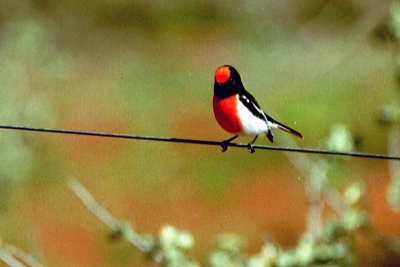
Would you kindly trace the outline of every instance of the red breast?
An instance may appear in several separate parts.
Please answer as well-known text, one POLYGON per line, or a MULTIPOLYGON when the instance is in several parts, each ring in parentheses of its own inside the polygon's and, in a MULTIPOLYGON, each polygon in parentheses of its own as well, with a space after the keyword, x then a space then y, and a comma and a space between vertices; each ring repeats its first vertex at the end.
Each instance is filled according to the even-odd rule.
POLYGON ((236 94, 235 94, 228 97, 221 99, 214 95, 213 100, 213 108, 215 117, 220 126, 225 130, 229 132, 234 134, 242 132, 242 125, 238 113, 237 103, 238 99, 236 94))

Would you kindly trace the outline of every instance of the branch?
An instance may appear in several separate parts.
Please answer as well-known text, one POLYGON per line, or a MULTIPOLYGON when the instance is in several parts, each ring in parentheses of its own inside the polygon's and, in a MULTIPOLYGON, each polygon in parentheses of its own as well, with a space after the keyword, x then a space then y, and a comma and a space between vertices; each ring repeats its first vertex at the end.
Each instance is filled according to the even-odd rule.
POLYGON ((1 249, 0 250, 0 258, 3 262, 12 267, 26 267, 20 261, 8 253, 1 249))
POLYGON ((5 244, 4 247, 5 250, 9 252, 9 254, 15 255, 17 258, 21 260, 29 266, 36 267, 41 267, 42 265, 34 258, 33 257, 22 250, 14 246, 9 244, 5 244))
POLYGON ((70 180, 68 184, 70 188, 75 194, 83 203, 89 211, 93 214, 108 227, 114 232, 123 237, 126 241, 134 246, 143 252, 150 254, 153 259, 154 260, 159 263, 163 262, 164 258, 162 254, 157 251, 156 246, 154 242, 144 238, 136 232, 131 225, 125 222, 121 221, 117 219, 96 201, 91 194, 87 191, 85 187, 75 180, 70 180))
POLYGON ((42 267, 42 265, 34 258, 30 255, 18 248, 14 246, 9 244, 3 243, 0 240, 0 260, 1 260, 10 266, 15 267, 23 267, 27 266, 38 267, 42 267))

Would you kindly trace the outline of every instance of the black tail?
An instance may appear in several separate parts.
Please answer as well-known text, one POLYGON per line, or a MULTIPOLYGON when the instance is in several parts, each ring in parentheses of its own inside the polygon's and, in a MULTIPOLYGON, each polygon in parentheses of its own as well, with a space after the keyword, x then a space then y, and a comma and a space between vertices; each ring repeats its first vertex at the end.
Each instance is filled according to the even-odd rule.
MULTIPOLYGON (((275 120, 266 114, 265 115, 270 122, 276 124, 278 128, 284 131, 296 136, 300 138, 303 138, 302 134, 291 128, 275 120)), ((271 139, 267 134, 268 139, 272 140, 271 139)), ((270 131, 269 132, 270 134, 270 131)))

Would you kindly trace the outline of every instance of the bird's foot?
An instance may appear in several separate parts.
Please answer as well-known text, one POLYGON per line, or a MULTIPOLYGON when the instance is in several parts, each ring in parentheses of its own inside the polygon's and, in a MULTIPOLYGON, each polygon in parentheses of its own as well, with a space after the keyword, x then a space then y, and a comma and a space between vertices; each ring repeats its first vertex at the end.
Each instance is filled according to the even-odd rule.
POLYGON ((247 147, 250 151, 250 153, 254 153, 255 151, 254 147, 253 146, 254 142, 257 140, 258 136, 259 135, 256 135, 253 140, 249 143, 248 143, 247 147))
POLYGON ((221 151, 223 152, 227 151, 228 146, 230 142, 231 141, 225 140, 221 142, 221 151))
POLYGON ((225 140, 221 142, 221 151, 224 152, 226 151, 231 141, 232 141, 238 137, 238 135, 233 136, 232 138, 225 140))
POLYGON ((255 149, 251 143, 250 142, 247 146, 248 150, 249 148, 250 153, 254 153, 255 151, 255 149))

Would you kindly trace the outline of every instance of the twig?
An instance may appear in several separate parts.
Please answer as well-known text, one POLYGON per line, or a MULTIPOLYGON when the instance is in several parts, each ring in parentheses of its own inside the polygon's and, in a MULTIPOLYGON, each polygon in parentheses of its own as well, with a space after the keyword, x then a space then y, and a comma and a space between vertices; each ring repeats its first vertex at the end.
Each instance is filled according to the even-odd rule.
POLYGON ((321 237, 322 231, 322 214, 324 207, 323 194, 326 189, 327 185, 327 170, 325 162, 321 160, 319 164, 315 163, 310 171, 309 177, 308 177, 306 185, 306 194, 308 197, 310 202, 308 211, 307 212, 307 231, 313 239, 317 239, 321 237))
POLYGON ((2 261, 8 265, 12 267, 24 267, 26 266, 22 263, 12 255, 8 253, 2 249, 0 249, 0 260, 2 261))
POLYGON ((8 244, 4 244, 3 246, 5 251, 9 254, 14 255, 23 262, 27 264, 28 266, 37 267, 41 267, 42 265, 34 258, 33 257, 22 250, 12 245, 8 244))
POLYGON ((134 230, 132 226, 128 224, 117 219, 96 201, 90 193, 86 189, 82 184, 75 180, 70 180, 68 184, 70 188, 80 200, 81 200, 88 210, 113 231, 120 233, 125 240, 143 252, 151 254, 152 258, 158 263, 163 262, 164 259, 161 254, 156 252, 154 242, 153 242, 144 238, 136 232, 134 230))
MULTIPOLYGON (((318 239, 322 233, 322 215, 324 207, 324 198, 326 202, 337 214, 343 214, 348 207, 337 190, 329 186, 327 174, 328 168, 326 161, 322 159, 318 161, 311 160, 307 155, 299 154, 285 153, 288 158, 291 162, 300 172, 305 177, 306 185, 305 183, 306 194, 310 202, 306 217, 307 231, 310 236, 314 239, 318 239)), ((287 138, 285 139, 292 147, 296 147, 297 145, 292 138, 287 138)))

